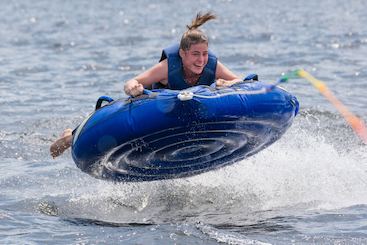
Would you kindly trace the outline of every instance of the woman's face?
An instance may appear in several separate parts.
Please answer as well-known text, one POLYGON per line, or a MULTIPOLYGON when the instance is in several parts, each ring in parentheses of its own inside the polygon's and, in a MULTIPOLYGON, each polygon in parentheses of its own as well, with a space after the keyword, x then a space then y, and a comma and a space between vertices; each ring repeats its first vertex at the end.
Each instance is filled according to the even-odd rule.
POLYGON ((185 51, 181 49, 180 50, 179 52, 185 69, 195 74, 201 74, 208 61, 208 44, 206 43, 197 43, 199 44, 195 44, 191 45, 190 49, 185 51))

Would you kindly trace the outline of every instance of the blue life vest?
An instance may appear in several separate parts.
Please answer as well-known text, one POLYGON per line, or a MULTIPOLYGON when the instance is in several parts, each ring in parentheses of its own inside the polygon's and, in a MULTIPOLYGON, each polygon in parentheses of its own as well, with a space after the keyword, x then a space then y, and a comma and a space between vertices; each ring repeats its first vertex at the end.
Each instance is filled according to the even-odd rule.
MULTIPOLYGON (((157 83, 153 84, 153 88, 167 88, 175 90, 180 90, 185 89, 191 87, 190 85, 185 82, 182 67, 183 67, 181 58, 179 54, 179 44, 175 44, 171 46, 166 48, 162 52, 162 54, 159 62, 163 61, 163 60, 167 59, 168 67, 168 86, 164 86, 162 83, 157 83)), ((214 54, 209 51, 208 56, 208 63, 204 68, 202 73, 196 85, 211 85, 215 80, 216 69, 217 63, 217 58, 214 54)))

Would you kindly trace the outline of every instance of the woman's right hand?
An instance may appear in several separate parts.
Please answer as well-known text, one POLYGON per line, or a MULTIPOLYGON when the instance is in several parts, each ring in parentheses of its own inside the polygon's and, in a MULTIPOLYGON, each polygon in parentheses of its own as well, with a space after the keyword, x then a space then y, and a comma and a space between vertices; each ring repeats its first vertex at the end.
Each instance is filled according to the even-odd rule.
POLYGON ((124 86, 124 90, 126 94, 134 97, 139 95, 143 94, 144 89, 143 85, 139 83, 136 79, 132 79, 128 81, 127 81, 124 86))

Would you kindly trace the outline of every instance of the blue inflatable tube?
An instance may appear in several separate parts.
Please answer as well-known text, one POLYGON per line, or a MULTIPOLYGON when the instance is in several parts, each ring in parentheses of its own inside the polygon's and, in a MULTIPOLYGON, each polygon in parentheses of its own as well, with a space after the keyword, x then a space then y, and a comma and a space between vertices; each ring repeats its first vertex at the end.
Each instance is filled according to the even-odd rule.
POLYGON ((235 84, 231 88, 218 89, 206 86, 193 87, 184 91, 179 91, 164 89, 150 91, 140 97, 114 101, 108 97, 101 97, 97 102, 96 111, 83 121, 74 134, 72 146, 72 156, 77 166, 82 170, 98 178, 116 181, 147 181, 190 176, 231 164, 254 154, 265 148, 280 138, 290 126, 298 110, 299 106, 297 99, 286 91, 278 87, 271 87, 261 82, 235 84), (101 106, 103 101, 109 102, 106 106, 101 106))

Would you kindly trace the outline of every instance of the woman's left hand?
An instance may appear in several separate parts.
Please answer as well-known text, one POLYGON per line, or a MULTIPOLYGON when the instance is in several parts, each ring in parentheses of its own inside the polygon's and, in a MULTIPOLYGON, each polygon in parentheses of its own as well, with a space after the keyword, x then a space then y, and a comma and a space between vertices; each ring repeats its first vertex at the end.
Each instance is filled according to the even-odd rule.
POLYGON ((236 83, 242 81, 239 79, 227 80, 221 79, 217 79, 216 82, 216 86, 219 87, 229 87, 236 83))

